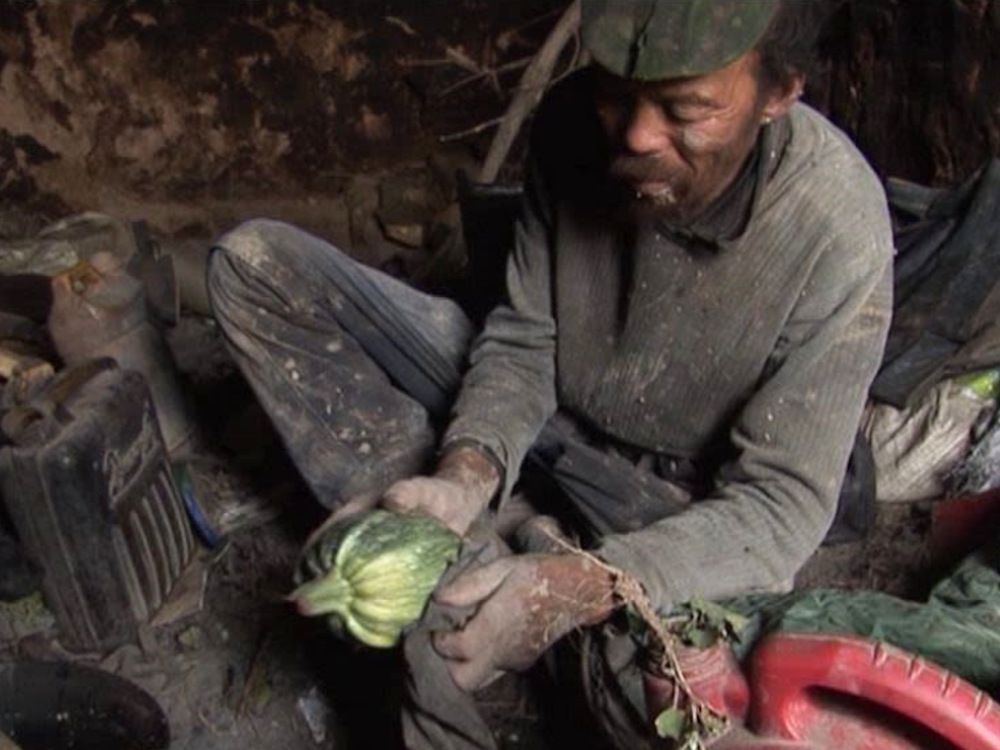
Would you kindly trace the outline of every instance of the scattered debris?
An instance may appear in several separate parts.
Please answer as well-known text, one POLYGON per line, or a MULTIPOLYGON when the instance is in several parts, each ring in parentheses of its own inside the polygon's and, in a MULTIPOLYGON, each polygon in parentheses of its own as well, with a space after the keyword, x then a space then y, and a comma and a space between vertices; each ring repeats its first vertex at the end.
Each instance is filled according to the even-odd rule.
POLYGON ((235 712, 237 716, 245 715, 248 711, 259 715, 270 701, 272 696, 271 683, 268 672, 268 664, 265 656, 274 631, 270 631, 262 638, 261 642, 250 663, 240 700, 235 712))
POLYGON ((142 650, 137 646, 133 644, 126 644, 106 655, 99 663, 100 668, 106 671, 116 674, 123 672, 130 672, 134 671, 135 665, 143 660, 142 650))
POLYGON ((378 204, 376 216, 387 238, 409 247, 416 248, 424 247, 428 234, 428 221, 447 204, 447 199, 443 196, 426 168, 418 168, 395 173, 383 179, 378 186, 378 204))
POLYGON ((155 627, 165 626, 185 619, 201 611, 204 606, 204 597, 208 576, 208 568, 203 555, 194 559, 176 582, 170 597, 152 619, 151 624, 155 627))
POLYGON ((329 727, 333 718, 333 712, 329 704, 317 687, 313 686, 309 691, 297 700, 296 707, 306 724, 314 741, 318 745, 323 745, 327 739, 329 727))
POLYGON ((0 602, 0 650, 5 645, 10 645, 30 635, 50 631, 55 624, 54 616, 45 606, 41 593, 36 593, 13 602, 0 602))
POLYGON ((409 36, 414 37, 419 36, 411 25, 404 20, 396 16, 385 16, 384 20, 388 23, 395 26, 400 29, 409 36))
POLYGON ((155 633, 151 625, 147 623, 139 623, 137 630, 137 636, 139 645, 143 653, 148 657, 156 656, 161 651, 160 646, 155 633))
POLYGON ((202 628, 194 624, 180 633, 175 640, 187 651, 197 651, 202 649, 206 644, 206 637, 202 628))

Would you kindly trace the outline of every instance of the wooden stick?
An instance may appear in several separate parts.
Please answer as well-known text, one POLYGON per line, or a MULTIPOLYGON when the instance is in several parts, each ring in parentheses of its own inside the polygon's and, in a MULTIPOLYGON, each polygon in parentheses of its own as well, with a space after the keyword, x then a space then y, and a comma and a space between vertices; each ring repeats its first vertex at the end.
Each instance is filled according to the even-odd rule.
POLYGON ((494 118, 494 119, 483 122, 462 131, 446 135, 439 137, 439 141, 444 142, 448 142, 458 140, 473 135, 500 124, 503 122, 503 118, 494 118))
POLYGON ((419 35, 412 26, 400 17, 388 15, 383 18, 386 22, 399 28, 409 36, 414 37, 419 35))
POLYGON ((526 57, 503 64, 493 69, 485 70, 470 75, 441 91, 438 96, 444 97, 451 93, 484 77, 501 73, 512 71, 530 64, 532 58, 526 57))
POLYGON ((565 45, 576 34, 580 21, 580 9, 579 0, 574 0, 563 14, 522 76, 518 91, 511 103, 494 138, 478 179, 480 183, 494 183, 524 121, 540 100, 551 77, 555 66, 565 45))

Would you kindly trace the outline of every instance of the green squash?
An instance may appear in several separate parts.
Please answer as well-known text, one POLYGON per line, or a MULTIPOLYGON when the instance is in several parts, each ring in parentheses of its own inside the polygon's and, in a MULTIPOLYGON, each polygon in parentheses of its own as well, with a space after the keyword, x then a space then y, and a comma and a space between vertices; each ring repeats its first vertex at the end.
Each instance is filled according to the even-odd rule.
POLYGON ((387 649, 397 643, 404 628, 419 619, 434 588, 448 565, 457 558, 462 539, 430 516, 397 514, 380 509, 338 520, 304 551, 296 576, 298 587, 290 596, 301 614, 308 616, 324 616, 335 634, 342 636, 347 633, 366 645, 387 649))

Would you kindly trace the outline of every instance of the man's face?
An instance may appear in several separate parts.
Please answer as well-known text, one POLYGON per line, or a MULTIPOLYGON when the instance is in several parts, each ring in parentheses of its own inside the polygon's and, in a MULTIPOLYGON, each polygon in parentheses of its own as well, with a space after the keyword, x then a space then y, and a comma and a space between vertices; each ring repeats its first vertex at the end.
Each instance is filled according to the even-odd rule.
POLYGON ((750 52, 724 68, 698 77, 651 82, 641 82, 620 78, 602 71, 597 73, 596 106, 611 147, 610 175, 623 189, 626 206, 630 215, 648 217, 679 225, 687 224, 701 214, 733 181, 753 147, 761 122, 763 106, 755 73, 756 55, 750 52))

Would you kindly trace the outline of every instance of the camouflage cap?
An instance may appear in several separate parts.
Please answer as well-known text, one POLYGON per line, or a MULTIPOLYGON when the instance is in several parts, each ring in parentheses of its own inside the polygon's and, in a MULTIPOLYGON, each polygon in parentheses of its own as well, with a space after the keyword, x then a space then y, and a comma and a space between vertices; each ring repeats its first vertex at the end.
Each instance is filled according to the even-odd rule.
POLYGON ((582 36, 584 44, 596 63, 618 76, 641 80, 653 80, 700 75, 723 67, 750 50, 763 36, 779 8, 780 0, 582 0, 582 36))

